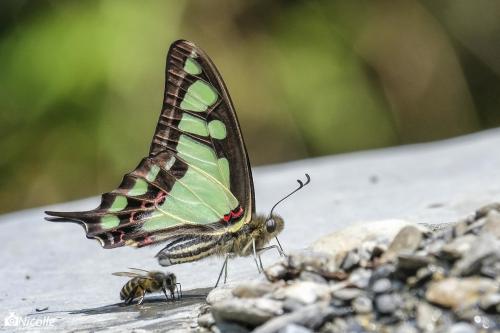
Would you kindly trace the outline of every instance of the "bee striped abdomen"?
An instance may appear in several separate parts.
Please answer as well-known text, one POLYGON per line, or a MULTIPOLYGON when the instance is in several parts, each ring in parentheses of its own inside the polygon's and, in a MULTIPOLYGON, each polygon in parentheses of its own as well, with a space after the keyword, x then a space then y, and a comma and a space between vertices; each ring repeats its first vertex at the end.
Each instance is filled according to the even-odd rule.
POLYGON ((139 283, 140 278, 133 278, 127 282, 122 288, 120 292, 120 299, 123 300, 129 299, 132 296, 134 298, 138 297, 141 293, 142 289, 139 283), (135 292, 135 295, 131 294, 135 292))

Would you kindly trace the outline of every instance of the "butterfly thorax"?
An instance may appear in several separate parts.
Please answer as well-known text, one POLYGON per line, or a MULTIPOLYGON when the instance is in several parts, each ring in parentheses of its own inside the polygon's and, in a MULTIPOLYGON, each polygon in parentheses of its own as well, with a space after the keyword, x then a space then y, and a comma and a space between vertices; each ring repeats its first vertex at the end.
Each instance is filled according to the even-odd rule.
POLYGON ((284 229, 284 221, 279 215, 272 215, 276 223, 276 227, 274 231, 269 232, 266 227, 267 216, 261 215, 254 215, 251 221, 245 225, 233 235, 233 239, 230 252, 240 256, 248 256, 253 254, 253 240, 255 240, 255 247, 257 250, 264 247, 284 229))

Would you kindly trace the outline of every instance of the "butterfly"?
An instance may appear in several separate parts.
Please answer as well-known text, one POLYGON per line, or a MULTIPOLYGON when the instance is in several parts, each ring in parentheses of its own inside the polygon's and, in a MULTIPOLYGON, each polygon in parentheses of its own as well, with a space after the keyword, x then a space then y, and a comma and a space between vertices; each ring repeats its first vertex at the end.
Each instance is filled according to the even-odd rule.
MULTIPOLYGON (((194 261, 213 255, 227 256, 222 270, 227 269, 227 260, 229 255, 247 256, 253 254, 255 260, 257 253, 269 248, 276 248, 282 253, 281 245, 264 247, 284 229, 284 220, 272 211, 283 200, 308 183, 310 179, 308 175, 305 183, 299 180, 299 187, 277 203, 268 215, 256 215, 255 210, 255 197, 250 163, 242 134, 234 108, 226 87, 217 69, 206 53, 191 42, 179 39, 171 45, 167 56, 165 89, 162 109, 151 144, 149 153, 132 172, 126 174, 117 189, 102 195, 101 203, 96 209, 77 212, 62 212, 46 211, 48 221, 66 221, 80 223, 85 229, 87 238, 98 240, 104 248, 114 248, 124 246, 142 247, 164 242, 164 248, 156 255, 161 266, 167 266, 194 261)), ((256 261, 258 271, 262 271, 262 264, 256 261)))

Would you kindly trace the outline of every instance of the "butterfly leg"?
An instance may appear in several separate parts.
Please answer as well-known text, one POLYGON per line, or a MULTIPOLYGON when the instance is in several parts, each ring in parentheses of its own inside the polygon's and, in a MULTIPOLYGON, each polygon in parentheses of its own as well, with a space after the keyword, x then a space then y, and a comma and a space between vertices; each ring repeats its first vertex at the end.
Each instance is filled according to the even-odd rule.
POLYGON ((226 268, 228 260, 229 256, 230 255, 226 254, 224 262, 221 270, 218 277, 216 284, 214 288, 216 288, 218 285, 224 271, 226 269, 226 273, 227 271, 227 269, 226 268))
POLYGON ((255 240, 256 239, 252 238, 252 243, 253 257, 259 274, 262 273, 263 269, 261 271, 262 265, 262 263, 260 259, 260 256, 257 256, 256 246, 255 244, 255 240), (260 261, 260 265, 259 267, 259 263, 260 261))
POLYGON ((280 256, 284 257, 285 256, 286 256, 277 236, 275 236, 275 238, 279 247, 278 249, 277 249, 280 254, 280 256))

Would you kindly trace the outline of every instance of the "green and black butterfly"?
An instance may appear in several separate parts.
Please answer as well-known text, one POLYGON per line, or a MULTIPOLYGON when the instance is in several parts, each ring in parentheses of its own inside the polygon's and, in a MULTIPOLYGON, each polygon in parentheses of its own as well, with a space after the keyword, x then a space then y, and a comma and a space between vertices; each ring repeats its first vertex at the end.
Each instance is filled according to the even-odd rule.
MULTIPOLYGON (((160 265, 166 266, 198 260, 211 255, 225 255, 224 267, 227 275, 227 259, 229 254, 244 256, 253 255, 257 262, 257 254, 265 248, 269 241, 283 230, 284 224, 283 219, 273 213, 274 208, 268 216, 256 215, 253 183, 251 169, 243 138, 231 100, 223 81, 214 64, 202 50, 189 41, 179 40, 172 44, 167 56, 165 89, 163 106, 151 145, 149 155, 141 161, 135 170, 125 175, 119 187, 114 191, 103 194, 100 206, 94 210, 78 212, 57 212, 47 211, 49 221, 67 221, 79 223, 84 227, 88 238, 97 239, 104 248, 113 248, 125 245, 141 247, 162 242, 167 245, 157 254, 160 265)), ((300 187, 282 199, 278 203, 308 183, 310 179, 308 175, 306 184, 299 181, 300 187)), ((282 253, 281 247, 270 246, 278 249, 282 253)))

